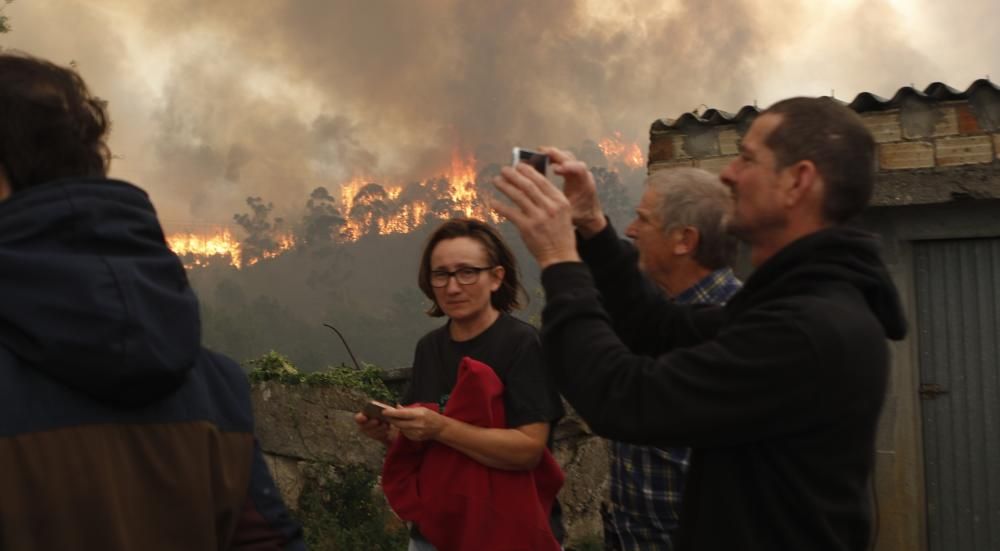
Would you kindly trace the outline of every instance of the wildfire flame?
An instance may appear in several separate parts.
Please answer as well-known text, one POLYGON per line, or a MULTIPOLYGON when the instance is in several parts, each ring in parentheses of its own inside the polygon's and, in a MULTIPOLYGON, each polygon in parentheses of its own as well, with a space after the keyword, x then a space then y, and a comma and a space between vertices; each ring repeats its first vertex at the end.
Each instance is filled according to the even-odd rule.
MULTIPOLYGON (((200 267, 204 267, 217 260, 223 261, 236 268, 241 268, 243 264, 243 248, 239 240, 234 237, 227 227, 206 235, 201 235, 193 233, 178 233, 166 237, 168 247, 185 261, 185 267, 189 269, 200 267)), ((291 249, 295 246, 294 236, 289 235, 282 235, 277 238, 276 249, 263 251, 260 257, 255 256, 246 260, 247 265, 254 265, 262 259, 268 259, 276 257, 291 249)))
POLYGON ((248 259, 248 265, 254 265, 262 259, 269 259, 274 258, 294 248, 295 244, 295 240, 293 236, 289 234, 278 236, 276 243, 276 248, 271 250, 264 250, 260 257, 252 257, 248 259))
POLYGON ((597 145, 611 164, 620 163, 632 168, 639 168, 645 166, 645 160, 641 149, 637 143, 627 143, 623 141, 622 133, 616 130, 612 135, 601 140, 597 145))
MULTIPOLYGON (((404 191, 403 185, 388 185, 381 188, 384 192, 384 198, 361 197, 362 190, 374 180, 367 178, 357 178, 342 184, 340 194, 342 210, 348 216, 343 233, 345 240, 354 241, 365 233, 365 228, 376 226, 378 235, 409 233, 426 222, 428 214, 432 212, 432 206, 426 201, 414 198, 404 201, 401 197, 404 191), (362 200, 382 200, 387 201, 389 211, 375 220, 373 212, 366 212, 360 217, 349 216, 362 200)), ((445 194, 452 204, 449 212, 435 213, 434 218, 445 219, 456 214, 471 217, 498 221, 500 217, 487 209, 476 191, 476 159, 471 155, 464 155, 458 150, 454 150, 449 165, 438 175, 429 179, 443 178, 447 183, 445 194)))
POLYGON ((228 263, 237 268, 241 268, 240 242, 234 238, 227 228, 210 235, 200 235, 192 233, 181 233, 168 236, 167 243, 170 249, 179 256, 189 258, 190 263, 187 267, 204 267, 214 258, 224 258, 228 263))
POLYGON ((457 150, 453 152, 449 171, 447 175, 450 184, 448 192, 458 208, 464 212, 466 217, 473 217, 476 213, 477 194, 475 188, 476 173, 475 168, 476 160, 471 155, 463 158, 457 150))
MULTIPOLYGON (((342 242, 356 241, 365 235, 384 235, 409 233, 426 223, 455 216, 463 216, 500 222, 499 216, 489 209, 477 190, 476 158, 457 149, 452 152, 449 164, 436 174, 407 188, 399 182, 377 184, 378 179, 366 176, 355 178, 340 185, 339 194, 332 198, 343 220, 343 225, 334 227, 332 239, 342 242)), ((168 246, 185 260, 188 268, 202 267, 221 259, 236 268, 253 265, 262 260, 276 257, 296 246, 295 238, 290 234, 271 238, 277 245, 270 250, 265 250, 247 259, 244 245, 225 228, 206 235, 183 233, 168 236, 168 246)), ((646 163, 638 144, 624 142, 620 131, 598 143, 609 162, 633 167, 642 167, 646 163)))

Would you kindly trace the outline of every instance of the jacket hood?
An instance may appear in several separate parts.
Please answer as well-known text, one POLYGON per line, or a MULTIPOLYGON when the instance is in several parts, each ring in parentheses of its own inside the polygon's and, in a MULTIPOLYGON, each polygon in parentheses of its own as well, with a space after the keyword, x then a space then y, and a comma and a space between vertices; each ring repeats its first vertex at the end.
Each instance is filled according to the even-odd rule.
POLYGON ((145 192, 125 182, 101 179, 61 180, 19 192, 0 204, 0 346, 12 352, 24 365, 99 400, 116 404, 138 406, 165 396, 182 383, 200 351, 200 323, 197 301, 179 259, 168 249, 155 212, 145 192))
POLYGON ((898 341, 906 336, 906 322, 898 292, 881 257, 879 240, 875 235, 850 227, 832 227, 805 236, 787 246, 765 262, 750 276, 741 292, 734 296, 728 305, 738 311, 774 292, 785 293, 796 290, 804 290, 831 283, 841 283, 855 287, 864 298, 870 310, 881 324, 887 337, 898 341))

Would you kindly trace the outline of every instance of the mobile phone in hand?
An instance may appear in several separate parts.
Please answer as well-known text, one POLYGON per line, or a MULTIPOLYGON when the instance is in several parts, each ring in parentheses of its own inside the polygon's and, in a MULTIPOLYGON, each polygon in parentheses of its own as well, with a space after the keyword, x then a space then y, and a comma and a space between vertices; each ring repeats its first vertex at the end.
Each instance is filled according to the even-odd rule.
POLYGON ((382 422, 388 422, 388 419, 381 413, 384 409, 393 407, 386 404, 373 400, 365 404, 362 410, 363 414, 370 419, 376 419, 382 422))
POLYGON ((513 147, 513 155, 512 166, 516 166, 519 162, 524 162, 530 165, 543 176, 545 175, 548 167, 548 156, 542 153, 518 147, 513 147))

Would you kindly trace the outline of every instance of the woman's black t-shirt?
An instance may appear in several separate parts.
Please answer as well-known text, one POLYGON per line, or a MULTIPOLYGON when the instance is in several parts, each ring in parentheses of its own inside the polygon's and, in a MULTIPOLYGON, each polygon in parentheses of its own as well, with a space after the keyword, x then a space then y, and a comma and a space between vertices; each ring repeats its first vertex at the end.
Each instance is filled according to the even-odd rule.
POLYGON ((403 398, 403 403, 428 402, 443 405, 457 380, 458 365, 463 357, 468 356, 491 367, 504 385, 504 398, 507 426, 512 428, 539 422, 555 422, 564 415, 562 405, 545 369, 538 332, 534 327, 506 313, 501 313, 497 320, 481 334, 467 341, 455 341, 451 339, 447 324, 425 335, 416 346, 411 379, 403 398))
MULTIPOLYGON (((402 399, 403 403, 408 405, 416 402, 435 403, 443 407, 457 379, 458 366, 462 358, 468 356, 491 367, 504 385, 504 401, 507 426, 513 428, 533 423, 548 422, 553 425, 565 414, 561 400, 553 385, 545 368, 538 331, 532 326, 506 313, 501 313, 497 320, 481 334, 467 341, 452 341, 447 323, 424 336, 417 344, 410 383, 402 399)), ((558 500, 553 508, 551 522, 554 534, 560 542, 564 537, 558 500)), ((551 449, 553 431, 550 431, 549 444, 551 449)))

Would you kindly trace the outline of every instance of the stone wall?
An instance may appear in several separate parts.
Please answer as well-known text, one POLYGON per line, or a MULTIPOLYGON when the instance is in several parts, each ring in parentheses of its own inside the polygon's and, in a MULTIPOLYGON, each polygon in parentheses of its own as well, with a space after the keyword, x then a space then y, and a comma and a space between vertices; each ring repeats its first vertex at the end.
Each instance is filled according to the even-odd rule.
MULTIPOLYGON (((875 137, 878 146, 879 177, 872 203, 875 207, 939 203, 965 199, 1000 199, 1000 93, 989 87, 983 87, 968 99, 941 102, 915 96, 901 100, 896 108, 864 112, 859 115, 875 137)), ((754 111, 748 116, 735 117, 733 124, 707 124, 691 117, 670 121, 655 121, 650 129, 649 172, 681 166, 695 166, 718 174, 737 156, 739 141, 748 129, 755 115, 754 111)))
MULTIPOLYGON (((265 458, 287 503, 294 508, 305 485, 323 475, 324 468, 362 465, 375 472, 380 471, 385 447, 359 434, 352 417, 368 399, 361 392, 334 386, 287 385, 274 381, 255 383, 252 392, 257 436, 265 454, 265 458)), ((567 549, 571 549, 587 541, 599 541, 601 537, 600 504, 608 492, 608 455, 606 441, 594 436, 577 416, 571 413, 556 427, 554 454, 566 474, 566 482, 559 496, 568 533, 567 549)))

